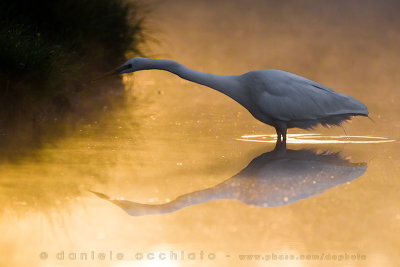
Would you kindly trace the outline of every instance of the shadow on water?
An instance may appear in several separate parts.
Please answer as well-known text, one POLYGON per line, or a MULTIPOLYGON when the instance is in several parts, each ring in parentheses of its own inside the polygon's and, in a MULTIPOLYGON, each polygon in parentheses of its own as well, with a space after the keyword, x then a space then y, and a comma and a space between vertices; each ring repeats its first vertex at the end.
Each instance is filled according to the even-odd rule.
POLYGON ((123 200, 114 199, 104 194, 90 191, 98 196, 115 204, 132 216, 138 216, 152 214, 170 213, 189 206, 220 199, 235 199, 247 204, 262 207, 273 207, 285 205, 320 194, 333 187, 347 183, 361 176, 365 173, 367 166, 366 162, 353 163, 346 159, 339 153, 332 153, 328 151, 321 153, 317 153, 311 150, 287 150, 277 147, 273 150, 262 154, 251 161, 248 166, 237 174, 221 183, 209 188, 180 196, 174 200, 164 204, 144 204, 123 200))
MULTIPOLYGON (((126 110, 128 104, 131 111, 136 108, 134 99, 129 97, 123 83, 120 79, 110 79, 101 83, 94 84, 90 87, 82 88, 82 92, 69 95, 72 110, 63 116, 56 112, 50 107, 43 107, 45 113, 41 116, 37 116, 36 126, 32 127, 29 116, 27 116, 26 125, 18 125, 14 127, 10 124, 0 128, 0 133, 6 132, 0 139, 0 202, 2 207, 0 215, 5 211, 18 212, 39 211, 51 214, 50 210, 70 207, 65 204, 80 200, 81 193, 95 184, 107 183, 109 165, 113 165, 115 156, 108 147, 116 145, 109 142, 108 137, 120 134, 120 129, 110 122, 116 122, 126 110)), ((137 131, 137 122, 134 118, 129 123, 132 137, 137 131)))
POLYGON ((0 123, 0 164, 4 162, 16 162, 25 157, 35 157, 36 152, 48 144, 54 144, 61 138, 67 137, 71 134, 75 133, 80 126, 99 120, 112 111, 123 108, 126 99, 125 96, 124 85, 120 79, 116 77, 115 78, 106 80, 101 83, 85 84, 81 84, 70 87, 70 94, 54 97, 50 103, 31 103, 32 107, 28 107, 26 111, 15 112, 11 110, 0 109, 1 118, 0 123), (22 115, 16 116, 20 113, 25 113, 22 115))

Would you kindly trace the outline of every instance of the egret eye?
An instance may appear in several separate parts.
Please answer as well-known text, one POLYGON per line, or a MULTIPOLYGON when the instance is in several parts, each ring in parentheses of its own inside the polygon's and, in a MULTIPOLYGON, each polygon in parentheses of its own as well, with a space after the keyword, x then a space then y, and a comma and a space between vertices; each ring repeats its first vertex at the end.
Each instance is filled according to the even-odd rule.
POLYGON ((131 64, 126 65, 129 67, 127 68, 132 68, 134 66, 131 64))

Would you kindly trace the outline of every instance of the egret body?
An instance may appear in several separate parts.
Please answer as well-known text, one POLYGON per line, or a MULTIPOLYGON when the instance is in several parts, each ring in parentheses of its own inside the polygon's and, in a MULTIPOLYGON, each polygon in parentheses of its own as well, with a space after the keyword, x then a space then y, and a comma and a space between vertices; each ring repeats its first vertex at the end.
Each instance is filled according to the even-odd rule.
POLYGON ((134 57, 126 62, 114 72, 120 74, 153 69, 169 71, 186 80, 210 87, 230 97, 244 107, 258 120, 275 128, 277 133, 277 142, 286 144, 287 128, 294 128, 309 129, 319 125, 327 126, 338 125, 354 116, 368 116, 368 111, 366 106, 358 100, 344 94, 338 93, 323 85, 303 77, 284 71, 272 69, 265 69, 252 71, 236 76, 228 76, 205 73, 190 69, 175 61, 134 57))

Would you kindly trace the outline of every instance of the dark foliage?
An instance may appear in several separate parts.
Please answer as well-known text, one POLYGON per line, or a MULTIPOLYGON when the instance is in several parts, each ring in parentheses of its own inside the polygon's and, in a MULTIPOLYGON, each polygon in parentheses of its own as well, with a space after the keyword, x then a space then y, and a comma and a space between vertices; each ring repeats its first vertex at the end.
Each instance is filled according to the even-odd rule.
MULTIPOLYGON (((43 135, 43 128, 48 128, 48 122, 60 124, 66 113, 71 112, 70 107, 74 105, 75 94, 90 91, 86 83, 99 75, 115 67, 124 62, 126 52, 135 55, 141 55, 139 45, 144 40, 143 27, 143 10, 138 7, 137 1, 109 0, 71 0, 63 1, 41 0, 37 1, 23 0, 0 0, 0 137, 0 147, 8 146, 11 138, 17 144, 22 144, 22 139, 28 139, 32 136, 43 135)), ((96 94, 104 94, 104 90, 95 89, 90 96, 85 95, 85 99, 96 98, 96 94)))
POLYGON ((123 60, 124 54, 129 48, 138 52, 136 47, 141 38, 141 20, 137 14, 137 8, 120 0, 79 0, 57 1, 0 0, 0 76, 2 88, 7 87, 14 83, 24 83, 28 85, 25 89, 38 96, 46 96, 62 90, 63 83, 83 80, 82 73, 87 76, 118 64, 123 60))

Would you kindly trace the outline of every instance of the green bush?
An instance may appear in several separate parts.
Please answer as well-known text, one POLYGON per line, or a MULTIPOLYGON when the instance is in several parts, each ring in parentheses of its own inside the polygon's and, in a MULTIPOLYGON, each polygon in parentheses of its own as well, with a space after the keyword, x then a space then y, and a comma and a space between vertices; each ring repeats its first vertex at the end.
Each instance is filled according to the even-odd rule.
POLYGON ((129 49, 139 54, 138 45, 142 39, 142 19, 139 15, 136 5, 127 3, 121 0, 79 0, 57 1, 43 0, 39 1, 19 0, 0 0, 0 88, 3 92, 0 96, 0 101, 7 101, 7 97, 20 98, 29 97, 33 99, 40 98, 48 98, 63 92, 67 85, 85 81, 97 74, 116 66, 124 60, 124 55, 129 49))
POLYGON ((1 29, 0 34, 0 65, 3 94, 3 98, 11 94, 10 90, 15 89, 14 85, 17 83, 25 85, 20 88, 24 93, 38 94, 38 90, 46 91, 50 88, 57 88, 55 81, 57 76, 61 76, 65 72, 64 68, 69 65, 66 61, 67 57, 61 47, 45 41, 38 35, 33 35, 28 33, 23 29, 15 27, 8 29, 1 29))
POLYGON ((72 125, 83 117, 89 118, 94 114, 100 116, 103 105, 108 105, 118 98, 119 94, 106 94, 107 90, 115 90, 120 83, 110 79, 98 84, 86 83, 101 74, 114 68, 123 62, 126 54, 141 55, 139 45, 144 40, 143 25, 144 10, 138 7, 137 0, 129 0, 129 4, 121 0, 69 0, 63 1, 41 0, 37 1, 25 0, 0 0, 0 145, 1 149, 0 158, 28 154, 32 146, 37 147, 44 140, 48 141, 64 135, 72 125))

